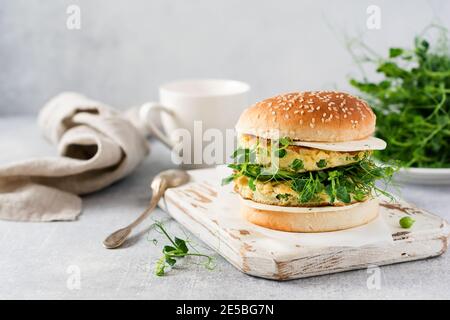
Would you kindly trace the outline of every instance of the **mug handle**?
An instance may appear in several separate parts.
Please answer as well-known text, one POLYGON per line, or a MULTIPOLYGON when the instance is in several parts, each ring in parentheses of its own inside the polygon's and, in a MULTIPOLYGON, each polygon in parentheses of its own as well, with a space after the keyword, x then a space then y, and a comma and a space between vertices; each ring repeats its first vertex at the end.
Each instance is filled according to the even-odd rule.
POLYGON ((165 113, 173 118, 175 117, 174 112, 170 109, 156 102, 149 102, 144 104, 140 107, 139 114, 141 120, 152 132, 155 136, 169 148, 174 148, 174 144, 166 134, 155 125, 152 115, 157 112, 158 113, 164 112, 165 113))

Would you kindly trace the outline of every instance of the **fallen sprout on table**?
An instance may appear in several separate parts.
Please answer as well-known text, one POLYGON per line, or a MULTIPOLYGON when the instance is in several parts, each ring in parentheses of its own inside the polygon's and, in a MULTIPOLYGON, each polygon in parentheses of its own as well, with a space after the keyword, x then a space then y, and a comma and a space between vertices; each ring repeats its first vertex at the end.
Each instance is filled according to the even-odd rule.
MULTIPOLYGON (((164 246, 162 250, 163 256, 159 259, 157 261, 155 265, 155 275, 160 276, 164 276, 167 272, 166 268, 172 268, 176 264, 179 259, 190 256, 199 257, 205 260, 205 261, 199 264, 203 266, 207 269, 210 270, 214 269, 216 265, 214 258, 206 254, 201 253, 197 251, 189 240, 184 240, 177 237, 171 237, 165 229, 162 223, 157 220, 154 224, 155 229, 162 234, 169 240, 170 244, 164 246), (191 253, 190 249, 196 251, 191 253)), ((159 242, 155 239, 152 239, 153 242, 155 245, 159 242)))

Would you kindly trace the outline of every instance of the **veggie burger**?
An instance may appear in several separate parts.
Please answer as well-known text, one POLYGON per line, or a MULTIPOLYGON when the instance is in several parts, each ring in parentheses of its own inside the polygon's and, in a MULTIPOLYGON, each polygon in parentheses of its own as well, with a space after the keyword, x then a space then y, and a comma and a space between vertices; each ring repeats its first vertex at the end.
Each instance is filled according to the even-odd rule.
POLYGON ((376 119, 374 113, 366 102, 347 93, 332 91, 318 91, 314 92, 295 92, 276 96, 259 102, 245 110, 238 121, 236 128, 238 135, 238 146, 232 156, 234 160, 229 166, 234 172, 223 180, 224 184, 234 181, 234 189, 242 198, 241 211, 245 218, 252 223, 268 228, 293 232, 320 232, 340 230, 366 224, 377 217, 379 206, 376 195, 384 192, 375 185, 375 181, 382 179, 389 179, 393 173, 392 167, 377 164, 371 159, 372 151, 385 149, 386 144, 383 140, 373 137, 376 119))

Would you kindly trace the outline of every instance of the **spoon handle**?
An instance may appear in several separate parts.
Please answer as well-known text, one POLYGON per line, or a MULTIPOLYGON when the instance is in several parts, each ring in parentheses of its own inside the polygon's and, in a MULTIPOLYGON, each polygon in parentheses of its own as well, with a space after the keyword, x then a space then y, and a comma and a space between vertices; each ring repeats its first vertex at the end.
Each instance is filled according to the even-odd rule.
POLYGON ((155 177, 151 183, 152 197, 148 206, 132 223, 125 227, 117 230, 111 234, 102 242, 106 249, 113 249, 121 246, 129 235, 134 227, 135 227, 148 217, 155 208, 167 188, 177 187, 189 181, 189 174, 182 170, 171 169, 162 172, 155 177))
POLYGON ((103 242, 104 246, 109 249, 113 249, 119 247, 123 244, 130 233, 131 233, 132 229, 146 219, 155 208, 167 187, 167 182, 164 178, 158 177, 152 182, 151 188, 153 192, 152 193, 152 197, 148 206, 145 210, 140 216, 127 226, 116 231, 109 235, 103 242))
POLYGON ((153 181, 151 188, 152 188, 152 197, 148 206, 141 215, 137 218, 127 227, 132 228, 133 228, 140 224, 142 221, 146 219, 155 208, 163 195, 167 187, 167 183, 166 183, 165 179, 158 179, 153 181))

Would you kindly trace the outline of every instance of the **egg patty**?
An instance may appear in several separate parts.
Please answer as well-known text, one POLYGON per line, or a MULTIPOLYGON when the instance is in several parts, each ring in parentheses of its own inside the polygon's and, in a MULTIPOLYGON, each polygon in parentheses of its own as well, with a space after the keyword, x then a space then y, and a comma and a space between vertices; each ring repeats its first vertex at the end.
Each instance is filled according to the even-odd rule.
MULTIPOLYGON (((335 167, 343 166, 358 162, 371 155, 371 151, 340 152, 323 150, 298 146, 290 145, 282 149, 285 151, 277 151, 276 157, 272 157, 278 160, 277 167, 295 172, 301 172, 322 170, 335 167)), ((242 135, 239 140, 239 147, 254 151, 255 156, 254 163, 264 166, 271 166, 272 150, 270 140, 265 140, 249 135, 242 135)))
POLYGON ((271 205, 304 207, 315 206, 313 207, 322 206, 342 206, 366 200, 367 198, 357 201, 352 196, 350 203, 345 203, 337 199, 332 203, 329 195, 325 192, 317 193, 314 198, 307 202, 300 202, 298 193, 290 187, 290 181, 281 181, 277 182, 273 181, 266 182, 254 181, 255 191, 252 190, 249 185, 248 177, 244 176, 240 176, 234 180, 234 190, 241 195, 244 199, 248 199, 260 203, 271 205))

